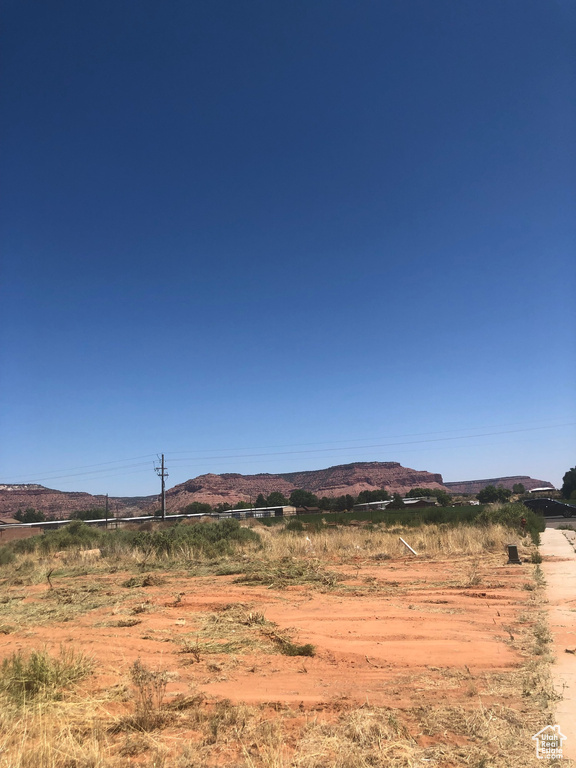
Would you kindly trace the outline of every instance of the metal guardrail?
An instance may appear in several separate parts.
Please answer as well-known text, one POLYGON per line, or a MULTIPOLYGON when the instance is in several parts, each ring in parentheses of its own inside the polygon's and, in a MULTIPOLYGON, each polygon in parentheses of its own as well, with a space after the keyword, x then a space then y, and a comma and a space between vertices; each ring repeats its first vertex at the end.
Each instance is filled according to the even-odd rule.
MULTIPOLYGON (((315 514, 308 511, 291 511, 285 513, 282 507, 273 507, 269 508, 262 508, 235 510, 231 510, 220 512, 166 515, 164 521, 175 521, 183 519, 210 518, 214 520, 231 519, 239 519, 237 520, 296 516, 300 514, 315 514)), ((82 520, 85 524, 89 525, 114 527, 121 523, 142 523, 152 521, 160 522, 162 518, 155 515, 132 517, 113 517, 88 520, 82 520)), ((63 519, 61 520, 49 520, 38 522, 0 525, 0 530, 12 530, 16 528, 31 528, 54 529, 75 521, 72 519, 63 519)), ((319 514, 326 514, 326 511, 320 511, 319 514)))
MULTIPOLYGON (((233 510, 221 512, 166 515, 164 521, 207 517, 215 520, 226 519, 241 519, 279 517, 284 516, 282 512, 246 509, 247 510, 233 510)), ((102 518, 80 521, 86 524, 100 526, 114 526, 120 523, 142 523, 150 521, 162 522, 162 518, 154 515, 149 516, 127 517, 122 518, 116 517, 102 518)), ((49 520, 38 522, 0 525, 0 530, 12 530, 18 528, 41 528, 46 529, 57 528, 75 521, 73 519, 64 519, 60 520, 49 520)))

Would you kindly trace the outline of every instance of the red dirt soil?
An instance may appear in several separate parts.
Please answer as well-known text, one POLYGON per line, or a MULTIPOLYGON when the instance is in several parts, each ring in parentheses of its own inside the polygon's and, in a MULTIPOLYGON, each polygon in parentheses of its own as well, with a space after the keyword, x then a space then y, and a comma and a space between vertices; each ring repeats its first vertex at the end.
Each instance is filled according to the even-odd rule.
MULTIPOLYGON (((470 681, 519 667, 523 657, 509 642, 520 613, 527 608, 528 594, 521 586, 530 576, 522 567, 505 565, 503 556, 486 557, 478 578, 469 578, 470 561, 462 558, 454 561, 397 560, 380 563, 358 561, 355 567, 331 568, 349 576, 341 588, 321 593, 306 585, 279 590, 234 583, 235 576, 188 577, 180 572, 164 572, 165 584, 132 590, 121 585, 132 574, 104 572, 99 563, 92 574, 52 578, 55 589, 90 585, 108 596, 110 604, 75 616, 73 620, 41 626, 22 622, 1 638, 0 659, 19 649, 50 647, 71 643, 96 659, 96 675, 89 683, 92 693, 129 682, 128 667, 138 658, 153 668, 167 668, 175 673, 168 687, 168 696, 198 692, 237 702, 281 702, 309 709, 342 700, 379 706, 404 707, 438 703, 448 695, 452 705, 469 697, 470 681), (200 632, 208 612, 216 612, 231 604, 242 604, 278 625, 274 630, 291 636, 299 644, 311 643, 317 648, 315 657, 287 657, 276 651, 250 648, 233 654, 204 652, 202 634, 198 642, 199 661, 182 652, 181 641, 200 632), (141 621, 133 626, 110 626, 129 616, 141 621), (143 613, 134 613, 134 607, 145 604, 143 613), (479 581, 478 587, 464 585, 479 581)), ((50 587, 43 584, 30 587, 13 586, 7 592, 27 593, 22 605, 44 604, 50 587)), ((486 704, 500 699, 487 689, 481 699, 486 704)), ((237 629, 232 625, 220 642, 234 639, 237 629)), ((4 610, 1 618, 11 621, 4 610)))

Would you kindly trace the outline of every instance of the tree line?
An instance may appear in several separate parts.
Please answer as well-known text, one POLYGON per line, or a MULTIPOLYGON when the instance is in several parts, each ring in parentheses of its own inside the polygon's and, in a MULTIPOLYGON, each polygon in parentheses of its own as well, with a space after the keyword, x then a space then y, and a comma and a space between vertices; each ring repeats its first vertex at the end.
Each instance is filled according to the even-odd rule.
MULTIPOLYGON (((356 504, 384 501, 391 501, 390 508, 399 508, 405 506, 399 493, 392 496, 386 489, 370 490, 361 491, 357 496, 349 494, 333 497, 319 497, 311 492, 301 489, 294 489, 288 497, 281 492, 275 490, 267 496, 260 493, 253 504, 243 501, 233 503, 222 503, 212 507, 209 503, 193 502, 180 511, 185 514, 209 514, 213 512, 223 512, 233 509, 247 509, 285 506, 290 505, 298 508, 315 509, 325 512, 342 512, 351 510, 356 504)), ((448 506, 453 498, 442 489, 413 488, 406 495, 412 498, 424 496, 435 497, 441 506, 448 506)))

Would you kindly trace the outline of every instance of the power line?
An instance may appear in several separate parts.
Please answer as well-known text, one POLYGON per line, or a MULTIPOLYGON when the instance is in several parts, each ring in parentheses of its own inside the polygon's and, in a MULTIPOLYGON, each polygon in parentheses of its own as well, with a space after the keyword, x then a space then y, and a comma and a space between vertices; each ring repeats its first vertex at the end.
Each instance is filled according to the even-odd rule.
MULTIPOLYGON (((231 453, 227 455, 209 455, 172 458, 172 462, 194 464, 227 459, 264 458, 271 456, 285 456, 313 454, 329 454, 378 448, 395 448, 404 446, 437 443, 491 436, 522 433, 570 426, 574 426, 574 422, 555 424, 517 429, 433 438, 395 442, 376 443, 360 446, 345 445, 332 448, 328 447, 290 451, 270 451, 259 453, 231 453)), ((100 479, 137 473, 124 470, 147 466, 147 462, 140 462, 116 467, 131 458, 75 467, 78 470, 86 468, 87 472, 73 472, 65 474, 53 474, 57 472, 66 472, 66 470, 54 470, 44 473, 45 477, 38 477, 39 473, 19 476, 10 482, 16 484, 23 478, 34 478, 36 482, 47 482, 91 475, 100 475, 100 479), (111 469, 115 470, 114 474, 102 475, 111 469), (90 467, 105 467, 101 469, 90 470, 90 467)), ((322 443, 303 443, 289 444, 284 447, 303 445, 322 445, 327 446, 345 442, 349 443, 368 440, 371 438, 359 438, 346 441, 326 441, 322 443)), ((461 430, 449 430, 444 432, 410 433, 405 436, 444 434, 461 430)), ((132 459, 149 458, 155 454, 146 454, 132 459)), ((170 452, 170 455, 184 452, 170 452)), ((189 453, 198 453, 201 451, 189 451, 189 453)), ((479 426, 468 429, 481 429, 479 426)), ((144 469, 137 472, 149 471, 144 469)), ((222 448, 217 450, 231 450, 222 448)))
MULTIPOLYGON (((410 454, 427 452, 432 451, 443 451, 449 449, 449 445, 431 445, 426 447, 421 447, 409 449, 403 448, 394 452, 395 457, 399 454, 410 454)), ((144 470, 138 470, 126 473, 119 473, 99 477, 98 480, 120 477, 136 474, 148 473, 149 469, 144 470)), ((251 460, 231 459, 225 465, 219 464, 219 467, 225 466, 236 467, 239 465, 254 464, 251 460)), ((467 450, 473 448, 483 448, 488 446, 501 445, 501 442, 478 443, 462 446, 467 450)), ((276 464, 285 461, 284 456, 260 460, 258 464, 276 464)), ((352 458, 357 456, 360 461, 369 459, 363 459, 365 453, 358 453, 360 447, 356 447, 353 453, 347 453, 346 456, 352 458)), ((289 470, 286 472, 279 472, 282 474, 308 471, 310 470, 289 470)), ((516 440, 506 442, 505 444, 522 444, 522 441, 516 440)), ((315 458, 331 458, 330 456, 326 456, 320 455, 315 458)), ((372 458, 369 460, 385 461, 385 458, 377 459, 372 458)), ((154 495, 152 494, 128 494, 131 495, 154 495)), ((185 470, 185 466, 180 469, 185 470)), ((70 481, 62 485, 69 484, 70 481)))
MULTIPOLYGON (((465 432, 473 430, 497 428, 511 427, 528 424, 539 424, 542 420, 525 422, 527 421, 499 424, 495 424, 472 427, 456 428, 448 430, 391 435, 380 438, 380 437, 349 438, 344 440, 333 440, 261 446, 257 446, 238 448, 216 448, 211 450, 216 451, 259 450, 265 450, 275 448, 285 448, 302 446, 323 445, 332 445, 340 443, 364 442, 368 440, 393 439, 408 437, 418 437, 430 435, 442 435, 457 432, 465 432)), ((188 449, 190 450, 170 451, 167 453, 172 456, 177 454, 188 453, 202 453, 201 449, 188 449)), ((558 426, 566 426, 565 422, 558 424, 549 424, 537 428, 552 428, 558 426)))
POLYGON ((294 451, 271 452, 263 453, 229 455, 225 456, 204 456, 200 458, 186 457, 171 460, 181 462, 190 461, 194 462, 235 458, 258 458, 268 456, 283 456, 315 453, 336 452, 349 450, 393 447, 460 440, 491 436, 521 433, 541 430, 573 425, 576 423, 569 423, 560 425, 538 427, 534 427, 523 429, 494 432, 438 438, 390 443, 385 443, 371 444, 363 446, 355 446, 332 448, 311 449, 294 451))
MULTIPOLYGON (((30 476, 35 478, 37 482, 44 481, 48 482, 54 480, 65 479, 75 477, 84 477, 90 475, 94 475, 109 471, 108 469, 102 469, 100 470, 92 470, 87 472, 83 472, 61 475, 53 475, 46 477, 41 477, 39 478, 35 475, 30 476)), ((112 469, 131 469, 135 467, 145 466, 145 465, 149 466, 149 462, 140 462, 136 464, 125 465, 124 467, 115 467, 112 469)), ((18 484, 15 480, 13 484, 18 484)))
POLYGON ((82 465, 77 467, 56 469, 22 475, 17 476, 20 478, 36 477, 40 474, 46 475, 50 475, 56 472, 72 472, 79 469, 90 469, 91 467, 95 467, 122 463, 128 461, 134 461, 145 458, 153 458, 157 454, 148 454, 142 456, 126 458, 121 460, 108 461, 89 465, 82 465))

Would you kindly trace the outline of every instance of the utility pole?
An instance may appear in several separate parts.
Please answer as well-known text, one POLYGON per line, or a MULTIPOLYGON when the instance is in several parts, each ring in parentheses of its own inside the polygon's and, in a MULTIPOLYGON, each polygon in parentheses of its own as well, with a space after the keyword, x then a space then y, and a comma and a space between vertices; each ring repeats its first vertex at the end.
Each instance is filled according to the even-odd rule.
POLYGON ((106 518, 105 528, 108 529, 109 506, 109 500, 108 493, 106 494, 105 511, 105 520, 106 518))
POLYGON ((161 479, 161 504, 162 520, 165 520, 165 477, 169 476, 165 470, 164 457, 164 454, 161 455, 161 467, 155 467, 155 471, 161 479))

